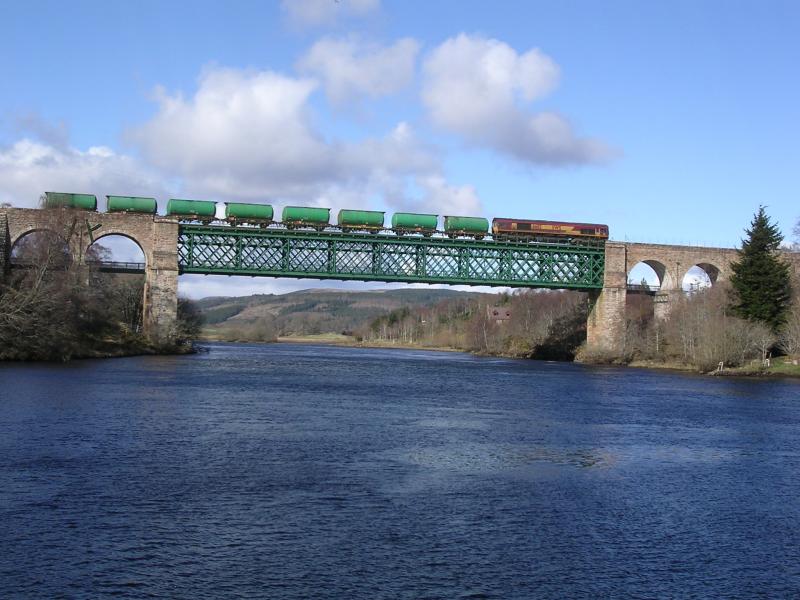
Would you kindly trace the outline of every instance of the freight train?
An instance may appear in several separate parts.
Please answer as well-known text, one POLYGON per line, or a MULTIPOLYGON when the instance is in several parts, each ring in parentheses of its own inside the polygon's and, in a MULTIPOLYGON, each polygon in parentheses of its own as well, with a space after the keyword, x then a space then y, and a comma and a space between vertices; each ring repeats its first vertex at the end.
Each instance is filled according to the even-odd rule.
MULTIPOLYGON (((276 222, 288 229, 311 229, 321 231, 333 226, 344 232, 357 232, 376 233, 389 230, 396 235, 419 234, 428 237, 438 232, 438 215, 401 212, 392 214, 390 228, 384 227, 385 213, 381 211, 343 209, 339 211, 336 223, 330 224, 330 208, 285 206, 280 221, 275 221, 273 208, 269 204, 225 203, 224 220, 233 225, 268 226, 276 222)), ((479 240, 490 234, 495 240, 518 241, 570 241, 575 242, 596 241, 603 242, 609 238, 608 225, 554 221, 494 218, 491 223, 484 217, 445 216, 443 233, 451 238, 467 237, 479 240)), ((177 199, 167 201, 166 214, 184 221, 194 221, 206 224, 216 221, 217 203, 212 201, 177 199)), ((98 205, 94 195, 46 192, 41 200, 46 208, 64 207, 95 211, 98 205)), ((126 196, 107 196, 108 211, 147 214, 156 214, 158 202, 153 198, 126 196)))

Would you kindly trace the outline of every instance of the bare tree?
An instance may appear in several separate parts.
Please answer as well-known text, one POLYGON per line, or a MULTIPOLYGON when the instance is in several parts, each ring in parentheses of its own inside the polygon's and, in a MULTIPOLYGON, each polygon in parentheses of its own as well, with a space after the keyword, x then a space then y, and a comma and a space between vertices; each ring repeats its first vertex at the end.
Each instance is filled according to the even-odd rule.
POLYGON ((793 230, 793 234, 795 238, 795 242, 796 242, 795 246, 800 246, 800 218, 798 218, 798 220, 793 230))
POLYGON ((791 356, 800 354, 800 302, 796 296, 794 303, 787 316, 786 322, 781 332, 779 346, 782 351, 791 356))
POLYGON ((751 330, 750 332, 751 342, 760 355, 761 362, 764 364, 769 356, 770 350, 776 345, 777 338, 773 332, 766 326, 760 323, 750 323, 751 330))

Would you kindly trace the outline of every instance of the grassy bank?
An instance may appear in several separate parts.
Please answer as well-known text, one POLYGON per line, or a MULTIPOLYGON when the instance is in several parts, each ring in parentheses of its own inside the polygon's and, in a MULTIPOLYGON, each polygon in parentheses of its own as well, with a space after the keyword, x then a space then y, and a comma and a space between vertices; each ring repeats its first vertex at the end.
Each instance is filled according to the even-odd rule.
MULTIPOLYGON (((800 360, 796 357, 779 357, 771 360, 770 367, 764 367, 760 361, 755 361, 743 366, 708 372, 707 374, 716 376, 751 377, 793 377, 800 378, 800 360)), ((675 362, 639 361, 634 361, 626 365, 633 368, 640 368, 703 373, 695 367, 675 362)))
POLYGON ((800 378, 800 360, 796 357, 778 357, 770 361, 770 366, 766 367, 762 366, 759 360, 739 368, 725 369, 720 372, 714 372, 713 375, 724 376, 776 377, 785 377, 800 378))

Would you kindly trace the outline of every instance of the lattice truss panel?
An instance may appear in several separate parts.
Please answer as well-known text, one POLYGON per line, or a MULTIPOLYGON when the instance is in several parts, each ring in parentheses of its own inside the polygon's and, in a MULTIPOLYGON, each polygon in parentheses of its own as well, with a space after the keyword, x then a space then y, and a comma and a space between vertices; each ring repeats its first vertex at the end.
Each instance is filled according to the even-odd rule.
POLYGON ((345 234, 198 226, 181 226, 178 251, 181 271, 185 273, 258 275, 280 277, 297 277, 508 286, 590 289, 603 287, 604 249, 551 245, 517 244, 503 242, 407 237, 401 238, 383 235, 349 235, 345 234))

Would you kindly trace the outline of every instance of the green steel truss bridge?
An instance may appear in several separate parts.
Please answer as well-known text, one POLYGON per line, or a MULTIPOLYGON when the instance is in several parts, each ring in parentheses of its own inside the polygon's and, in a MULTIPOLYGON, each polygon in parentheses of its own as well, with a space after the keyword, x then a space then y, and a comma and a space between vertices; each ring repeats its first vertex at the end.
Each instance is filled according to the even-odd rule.
POLYGON ((178 264, 180 273, 238 275, 394 282, 585 289, 599 289, 603 287, 605 248, 551 243, 526 243, 490 240, 454 239, 443 237, 400 236, 383 234, 353 233, 181 224, 178 239, 178 264))

